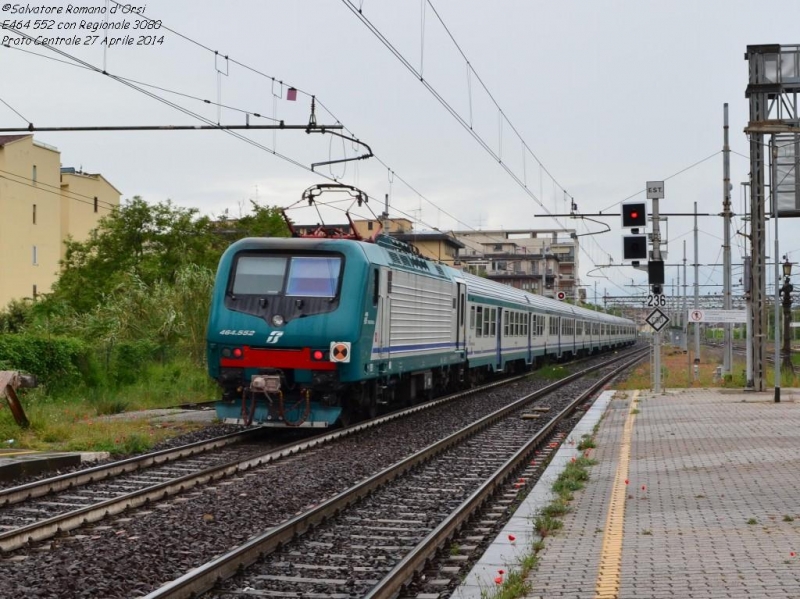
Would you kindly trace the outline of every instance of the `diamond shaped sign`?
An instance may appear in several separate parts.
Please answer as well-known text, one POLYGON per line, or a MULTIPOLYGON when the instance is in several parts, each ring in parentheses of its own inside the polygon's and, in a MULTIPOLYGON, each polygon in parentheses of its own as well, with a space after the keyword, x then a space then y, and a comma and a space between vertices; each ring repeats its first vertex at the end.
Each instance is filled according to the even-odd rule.
POLYGON ((656 332, 660 332, 669 322, 670 320, 668 316, 662 312, 659 308, 655 308, 648 316, 645 320, 656 332))

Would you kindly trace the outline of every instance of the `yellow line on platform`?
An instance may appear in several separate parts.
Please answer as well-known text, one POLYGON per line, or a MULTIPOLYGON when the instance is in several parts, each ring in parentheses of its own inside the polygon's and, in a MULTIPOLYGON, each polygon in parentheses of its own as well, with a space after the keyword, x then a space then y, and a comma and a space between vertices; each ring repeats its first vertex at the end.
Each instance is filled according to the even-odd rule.
POLYGON ((604 530, 604 535, 595 590, 595 599, 617 599, 619 594, 623 543, 624 515, 625 505, 628 489, 625 482, 628 478, 632 434, 635 417, 633 408, 640 392, 636 390, 633 395, 623 430, 619 459, 612 489, 612 493, 604 530))

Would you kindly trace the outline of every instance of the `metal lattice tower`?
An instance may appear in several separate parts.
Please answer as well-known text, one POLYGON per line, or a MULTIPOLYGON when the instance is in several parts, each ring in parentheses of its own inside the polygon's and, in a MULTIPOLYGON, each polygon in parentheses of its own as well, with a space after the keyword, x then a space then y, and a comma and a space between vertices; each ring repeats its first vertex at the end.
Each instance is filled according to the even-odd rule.
POLYGON ((748 46, 745 58, 749 64, 749 80, 745 95, 749 100, 749 122, 745 132, 749 134, 750 139, 751 237, 751 251, 752 259, 751 290, 753 333, 752 337, 753 381, 754 391, 764 391, 766 374, 766 329, 767 325, 766 294, 766 268, 765 175, 766 169, 764 140, 766 135, 800 133, 800 120, 798 116, 798 93, 800 89, 800 45, 783 45, 771 44, 748 46))

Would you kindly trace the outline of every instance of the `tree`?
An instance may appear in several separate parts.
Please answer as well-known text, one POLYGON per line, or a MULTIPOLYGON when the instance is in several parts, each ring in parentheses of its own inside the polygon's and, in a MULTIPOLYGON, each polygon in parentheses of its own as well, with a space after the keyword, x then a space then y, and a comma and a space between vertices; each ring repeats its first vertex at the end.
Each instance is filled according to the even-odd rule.
POLYGON ((286 236, 288 231, 277 208, 262 206, 252 201, 252 213, 235 221, 224 218, 216 220, 200 215, 197 210, 177 207, 171 201, 149 204, 137 195, 102 219, 84 243, 68 239, 60 277, 53 290, 52 300, 66 302, 77 312, 89 312, 113 291, 122 287, 132 274, 146 287, 161 282, 172 285, 181 266, 194 265, 214 271, 222 253, 229 244, 239 238, 252 235, 286 236))

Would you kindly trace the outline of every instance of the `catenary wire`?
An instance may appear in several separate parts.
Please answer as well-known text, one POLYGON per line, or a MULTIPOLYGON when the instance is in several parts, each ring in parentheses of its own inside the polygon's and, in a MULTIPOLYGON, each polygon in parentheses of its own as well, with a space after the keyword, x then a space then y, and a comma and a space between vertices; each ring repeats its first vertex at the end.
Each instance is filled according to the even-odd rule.
MULTIPOLYGON (((43 186, 59 190, 59 193, 64 193, 59 186, 51 185, 37 180, 35 181, 31 178, 8 171, 0 169, 0 173, 13 176, 35 184, 35 187, 39 188, 43 186)), ((85 198, 93 203, 95 199, 95 197, 68 190, 66 193, 76 197, 74 198, 85 198)), ((98 203, 106 204, 113 209, 115 205, 107 201, 98 199, 98 203)), ((81 175, 86 173, 77 173, 81 175)))
MULTIPOLYGON (((43 192, 52 194, 61 197, 65 197, 62 193, 41 187, 37 184, 35 185, 31 183, 10 178, 4 175, 0 175, 0 179, 4 179, 7 181, 21 185, 24 185, 43 192)), ((65 196, 69 199, 89 205, 94 207, 94 202, 86 201, 76 197, 65 196)), ((115 208, 102 205, 101 206, 98 201, 98 209, 100 208, 111 211, 115 208)))
POLYGON ((15 109, 9 104, 1 98, 0 97, 0 102, 1 102, 17 115, 24 121, 28 123, 32 122, 27 119, 19 112, 15 109))

